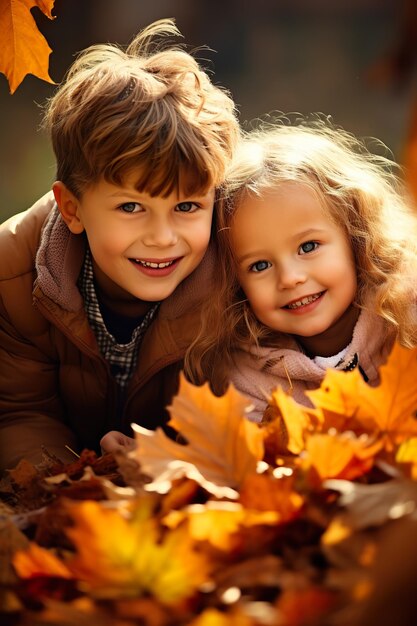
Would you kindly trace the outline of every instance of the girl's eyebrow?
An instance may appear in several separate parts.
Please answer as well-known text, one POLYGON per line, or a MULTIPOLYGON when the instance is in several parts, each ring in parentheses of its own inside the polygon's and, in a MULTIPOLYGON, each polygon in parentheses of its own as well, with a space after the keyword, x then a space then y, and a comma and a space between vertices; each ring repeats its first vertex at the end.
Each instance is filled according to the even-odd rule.
MULTIPOLYGON (((291 237, 291 240, 296 241, 306 238, 310 238, 314 236, 322 235, 326 230, 322 228, 315 228, 313 227, 296 233, 295 235, 291 237)), ((241 263, 249 258, 258 257, 262 257, 262 250, 259 251, 255 250, 238 257, 236 257, 237 263, 241 263)))
POLYGON ((309 237, 316 236, 325 232, 325 229, 321 228, 316 228, 312 227, 314 228, 309 228, 300 232, 298 232, 291 238, 295 240, 306 238, 304 237, 309 237))
POLYGON ((236 260, 239 264, 250 258, 254 258, 258 257, 259 258, 263 256, 261 252, 259 252, 259 253, 255 250, 236 258, 236 260))

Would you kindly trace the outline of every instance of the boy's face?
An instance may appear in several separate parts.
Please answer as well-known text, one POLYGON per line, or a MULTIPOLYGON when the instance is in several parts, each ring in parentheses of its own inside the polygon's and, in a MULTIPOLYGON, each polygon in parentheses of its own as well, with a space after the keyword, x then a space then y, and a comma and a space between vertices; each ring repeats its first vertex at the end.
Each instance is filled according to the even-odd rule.
POLYGON ((114 309, 123 311, 123 303, 138 299, 147 303, 163 300, 172 294, 178 285, 198 266, 206 251, 210 238, 215 190, 189 196, 182 193, 173 192, 166 198, 149 196, 146 192, 139 192, 134 188, 132 180, 128 179, 121 187, 103 180, 86 190, 79 201, 60 183, 55 183, 54 190, 56 199, 67 225, 73 233, 86 232, 93 259, 95 278, 100 293, 114 309))

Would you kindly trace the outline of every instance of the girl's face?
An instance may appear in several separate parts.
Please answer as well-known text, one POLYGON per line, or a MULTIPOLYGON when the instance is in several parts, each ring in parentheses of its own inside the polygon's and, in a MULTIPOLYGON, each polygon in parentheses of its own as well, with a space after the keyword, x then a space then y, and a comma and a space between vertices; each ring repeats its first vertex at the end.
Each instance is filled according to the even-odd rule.
POLYGON ((258 320, 273 330, 294 335, 305 350, 311 355, 331 356, 347 346, 351 339, 358 312, 353 303, 357 289, 357 279, 353 253, 344 231, 329 218, 316 195, 305 184, 285 183, 275 190, 260 197, 246 197, 238 207, 232 221, 230 234, 232 249, 237 261, 238 279, 258 320))

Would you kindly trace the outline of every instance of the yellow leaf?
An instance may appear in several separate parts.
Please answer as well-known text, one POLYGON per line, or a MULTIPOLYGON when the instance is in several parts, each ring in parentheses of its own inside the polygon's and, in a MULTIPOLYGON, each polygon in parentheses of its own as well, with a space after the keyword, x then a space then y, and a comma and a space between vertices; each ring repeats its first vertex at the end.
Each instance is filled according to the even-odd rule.
POLYGON ((120 509, 108 509, 93 500, 71 505, 70 512, 75 525, 67 530, 68 535, 74 543, 77 553, 73 560, 67 564, 75 576, 84 582, 99 595, 123 597, 141 594, 150 594, 164 604, 174 604, 193 596, 198 586, 208 579, 209 564, 206 557, 196 552, 194 543, 185 526, 162 534, 156 518, 152 517, 153 511, 152 500, 142 498, 132 510, 130 515, 120 509))
POLYGON ((323 545, 331 546, 336 545, 343 541, 347 539, 352 535, 353 531, 352 526, 348 525, 342 517, 337 517, 332 520, 322 536, 321 541, 323 545))
POLYGON ((325 417, 323 429, 332 426, 339 430, 350 430, 378 435, 385 440, 385 444, 388 450, 392 449, 394 443, 398 443, 407 438, 417 434, 417 422, 414 416, 417 408, 417 387, 415 383, 417 375, 417 348, 411 349, 403 348, 396 342, 387 362, 380 370, 380 384, 376 387, 369 386, 362 378, 359 371, 343 372, 328 370, 320 388, 307 393, 314 404, 322 410, 325 417))
POLYGON ((243 527, 251 527, 257 525, 274 525, 278 523, 280 516, 276 511, 251 511, 243 508, 240 504, 232 502, 224 502, 210 501, 203 505, 191 505, 182 511, 167 515, 163 522, 170 527, 177 527, 184 519, 188 521, 190 535, 197 541, 207 541, 220 550, 231 551, 233 547, 233 537, 243 527))
POLYGON ((225 613, 213 608, 207 608, 205 611, 189 623, 189 626, 254 626, 254 621, 248 616, 242 613, 238 608, 231 612, 225 613))
POLYGON ((223 396, 217 397, 210 390, 208 384, 199 387, 191 385, 181 376, 179 394, 174 398, 170 411, 171 419, 169 423, 186 439, 189 445, 182 445, 169 439, 161 429, 150 431, 133 424, 138 448, 129 454, 139 461, 142 471, 152 477, 162 480, 179 477, 178 468, 183 469, 184 474, 202 484, 202 478, 209 482, 202 485, 219 496, 211 485, 224 486, 234 489, 239 486, 248 474, 256 472, 257 463, 263 458, 263 437, 261 428, 244 417, 245 409, 250 403, 231 386, 223 396))
POLYGON ((417 437, 413 437, 408 440, 403 442, 397 451, 396 458, 396 462, 404 464, 410 464, 410 473, 413 480, 417 480, 417 437))
POLYGON ((310 410, 299 404, 279 386, 271 395, 271 405, 278 409, 284 421, 288 440, 286 444, 288 451, 294 454, 299 454, 305 447, 305 437, 307 432, 312 431, 318 428, 320 420, 320 414, 310 410))
POLYGON ((30 9, 37 6, 47 18, 54 19, 52 12, 55 0, 0 0, 0 31, 2 35, 2 41, 0 49, 0 72, 6 75, 10 88, 10 94, 14 92, 27 74, 32 74, 43 80, 51 83, 55 82, 49 76, 48 68, 51 49, 43 36, 39 31, 30 9))

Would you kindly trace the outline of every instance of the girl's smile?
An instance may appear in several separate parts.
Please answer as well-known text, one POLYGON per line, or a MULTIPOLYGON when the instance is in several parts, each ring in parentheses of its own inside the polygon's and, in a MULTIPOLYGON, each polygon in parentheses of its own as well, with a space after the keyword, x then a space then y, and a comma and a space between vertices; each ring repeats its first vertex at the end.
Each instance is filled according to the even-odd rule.
POLYGON ((314 307, 313 305, 315 305, 319 303, 324 295, 325 291, 312 295, 303 297, 291 302, 283 307, 282 308, 286 309, 295 314, 302 314, 310 312, 314 307))

